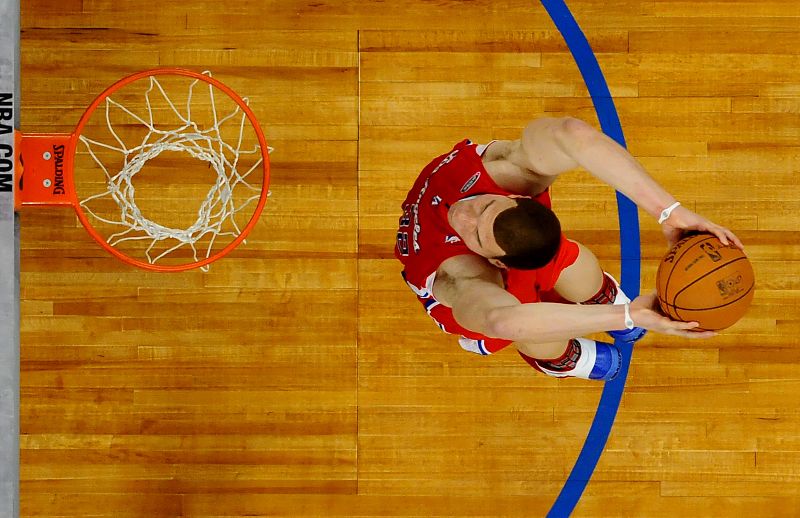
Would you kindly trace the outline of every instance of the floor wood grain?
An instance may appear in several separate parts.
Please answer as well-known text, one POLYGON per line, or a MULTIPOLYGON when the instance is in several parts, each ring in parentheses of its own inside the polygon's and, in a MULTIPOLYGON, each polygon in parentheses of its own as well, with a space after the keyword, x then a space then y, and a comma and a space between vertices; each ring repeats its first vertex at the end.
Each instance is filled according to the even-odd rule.
MULTIPOLYGON (((573 465, 596 409, 601 387, 595 383, 545 378, 507 351, 489 359, 470 355, 434 326, 401 280, 392 252, 400 202, 422 166, 461 139, 516 138, 526 121, 539 116, 575 115, 598 124, 586 88, 564 42, 539 4, 527 1, 196 1, 24 0, 22 4, 22 126, 25 131, 70 131, 93 96, 127 73, 162 65, 207 70, 249 99, 272 147, 272 197, 248 242, 205 272, 159 275, 129 268, 95 245, 68 210, 26 210, 22 216, 21 504, 23 516, 140 517, 173 516, 541 516, 547 512, 573 465)), ((800 512, 800 247, 800 187, 795 177, 800 161, 799 4, 793 1, 573 0, 569 6, 592 44, 613 94, 631 152, 684 204, 739 232, 756 270, 757 289, 752 309, 739 325, 703 343, 652 335, 637 345, 625 396, 609 444, 574 516, 797 516, 800 512)), ((609 271, 618 273, 617 212, 611 189, 579 170, 558 180, 553 203, 570 235, 593 248, 609 271)), ((656 223, 642 213, 643 290, 652 290, 658 260, 666 249, 656 223)))

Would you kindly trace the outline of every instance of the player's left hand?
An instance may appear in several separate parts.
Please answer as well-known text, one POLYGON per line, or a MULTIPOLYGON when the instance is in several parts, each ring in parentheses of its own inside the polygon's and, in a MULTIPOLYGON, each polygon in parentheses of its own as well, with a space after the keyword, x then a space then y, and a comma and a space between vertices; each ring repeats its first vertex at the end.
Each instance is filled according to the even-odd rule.
POLYGON ((667 220, 662 223, 662 231, 667 239, 670 247, 674 246, 683 236, 688 231, 708 232, 719 238, 723 245, 728 246, 732 244, 738 248, 743 250, 743 245, 740 239, 730 230, 725 227, 718 225, 688 209, 683 206, 678 206, 672 212, 667 220))
POLYGON ((699 327, 699 322, 684 322, 671 319, 662 312, 659 305, 656 292, 641 295, 630 303, 630 312, 636 326, 656 332, 671 335, 694 339, 699 338, 711 338, 718 334, 713 331, 699 331, 695 330, 699 327))

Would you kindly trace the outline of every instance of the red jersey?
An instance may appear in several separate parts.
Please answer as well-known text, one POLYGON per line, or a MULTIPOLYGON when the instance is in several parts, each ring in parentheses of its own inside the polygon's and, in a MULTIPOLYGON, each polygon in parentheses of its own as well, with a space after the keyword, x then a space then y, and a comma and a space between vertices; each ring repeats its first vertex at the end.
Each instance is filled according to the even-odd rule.
MULTIPOLYGON (((481 342, 476 351, 486 354, 498 350, 511 342, 507 340, 493 339, 461 327, 453 318, 451 309, 438 302, 433 295, 433 285, 438 267, 448 258, 466 254, 477 255, 468 248, 448 222, 447 215, 450 206, 463 198, 483 194, 511 195, 516 194, 499 187, 488 174, 481 159, 481 155, 486 146, 478 146, 465 139, 456 145, 451 152, 438 157, 425 167, 415 182, 402 205, 403 214, 399 222, 395 255, 404 265, 403 276, 429 314, 444 331, 481 342)), ((506 289, 524 303, 542 301, 543 292, 551 291, 561 271, 576 260, 578 252, 577 245, 567 240, 562 233, 562 244, 556 256, 548 265, 536 270, 502 270, 506 289)), ((531 198, 549 208, 551 204, 549 190, 531 198)), ((546 296, 545 300, 563 300, 557 297, 546 296)))

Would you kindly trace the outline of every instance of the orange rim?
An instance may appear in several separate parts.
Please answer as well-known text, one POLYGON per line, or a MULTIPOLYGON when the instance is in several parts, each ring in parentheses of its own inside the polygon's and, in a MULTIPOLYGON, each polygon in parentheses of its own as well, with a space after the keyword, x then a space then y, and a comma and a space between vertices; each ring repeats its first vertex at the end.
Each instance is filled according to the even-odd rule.
MULTIPOLYGON (((240 244, 256 225, 268 198, 270 171, 268 146, 262 130, 253 112, 242 98, 234 91, 213 77, 186 69, 174 68, 159 68, 132 74, 116 82, 96 97, 94 101, 89 105, 78 123, 70 141, 68 157, 74 157, 76 152, 78 137, 98 106, 114 92, 129 84, 150 76, 165 75, 181 75, 206 82, 221 90, 239 105, 254 128, 261 148, 263 177, 262 187, 259 201, 250 219, 237 237, 221 250, 212 255, 201 260, 180 265, 159 265, 136 259, 126 255, 107 243, 104 237, 94 229, 79 202, 76 188, 71 189, 72 203, 80 221, 91 237, 110 253, 125 263, 147 270, 162 272, 178 272, 205 266, 225 256, 240 244)), ((74 185, 74 170, 70 174, 74 185)))

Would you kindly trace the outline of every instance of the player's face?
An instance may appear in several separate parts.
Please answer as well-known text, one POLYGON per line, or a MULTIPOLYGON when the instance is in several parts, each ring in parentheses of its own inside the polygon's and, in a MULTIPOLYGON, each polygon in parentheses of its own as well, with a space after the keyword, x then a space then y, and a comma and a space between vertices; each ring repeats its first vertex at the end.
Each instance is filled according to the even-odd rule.
POLYGON ((452 205, 448 211, 448 220, 453 229, 457 232, 466 246, 472 251, 488 259, 497 258, 506 254, 495 240, 493 230, 494 221, 499 214, 509 208, 516 206, 515 199, 500 195, 483 194, 461 200, 452 205))

